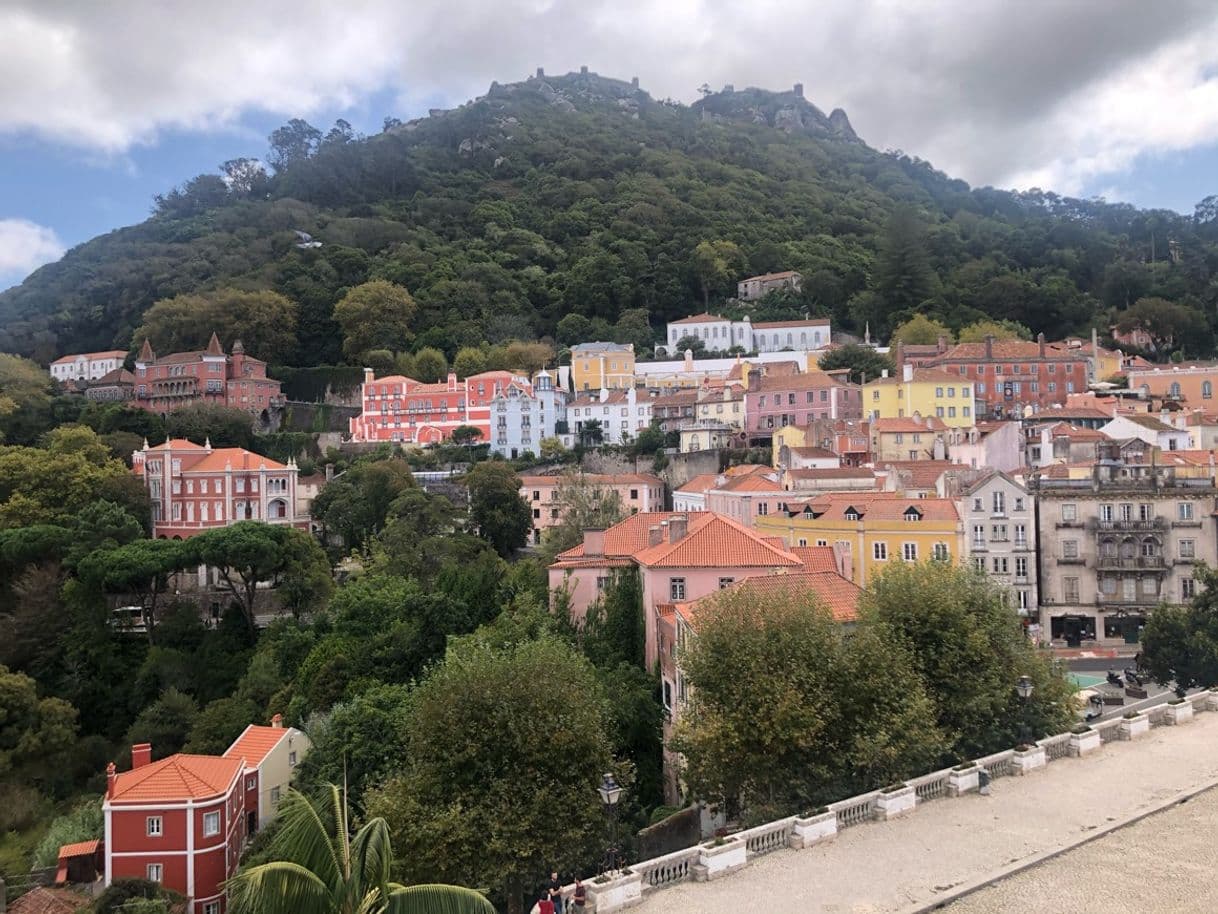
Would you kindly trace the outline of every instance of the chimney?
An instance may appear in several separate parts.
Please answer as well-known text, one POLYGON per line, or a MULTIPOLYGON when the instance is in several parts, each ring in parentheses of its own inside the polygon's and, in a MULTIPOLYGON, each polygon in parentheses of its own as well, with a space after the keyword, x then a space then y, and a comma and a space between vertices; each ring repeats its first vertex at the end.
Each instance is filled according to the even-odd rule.
POLYGON ((804 94, 804 88, 803 84, 798 82, 794 84, 793 91, 795 96, 799 98, 803 98, 804 94))
POLYGON ((895 366, 899 369, 903 362, 904 358, 903 345, 899 339, 895 345, 894 350, 896 350, 892 353, 895 366))
POLYGON ((363 383, 368 384, 373 383, 375 377, 373 369, 366 367, 364 369, 364 378, 363 383))
POLYGON ((1040 332, 1037 337, 1037 339, 1039 350, 1039 357, 1043 359, 1046 355, 1046 339, 1044 333, 1040 332))
POLYGON ((937 350, 940 355, 947 351, 947 337, 941 333, 937 339, 937 350))
POLYGON ((987 335, 985 339, 985 355, 987 359, 993 359, 993 347, 994 339, 993 335, 987 335))
POLYGON ((907 363, 902 366, 902 380, 905 382, 912 382, 913 378, 913 366, 911 363, 907 363))
POLYGON ((116 765, 111 761, 107 766, 106 772, 107 780, 107 797, 112 798, 114 794, 114 788, 117 777, 116 765))
POLYGON ((543 67, 536 67, 536 78, 540 79, 544 78, 544 71, 543 67))
POLYGON ((588 68, 585 64, 580 67, 580 75, 588 75, 588 68))
POLYGON ((150 743, 140 743, 132 746, 132 771, 151 763, 152 748, 150 743))
POLYGON ((639 88, 639 77, 633 76, 631 82, 632 88, 637 89, 639 88))
POLYGON ((669 543, 676 543, 686 536, 688 519, 686 515, 676 515, 669 520, 669 543))
POLYGON ((663 539, 663 533, 659 525, 653 525, 649 527, 648 534, 648 546, 654 546, 659 545, 663 539))
POLYGON ((756 390, 759 386, 762 373, 760 368, 756 368, 750 367, 748 371, 748 388, 751 390, 756 390))
POLYGON ((604 554, 605 530, 602 528, 589 528, 584 531, 583 539, 584 553, 586 557, 602 557, 604 554))
POLYGON ((271 720, 271 727, 277 729, 283 729, 283 718, 281 713, 276 713, 271 720))

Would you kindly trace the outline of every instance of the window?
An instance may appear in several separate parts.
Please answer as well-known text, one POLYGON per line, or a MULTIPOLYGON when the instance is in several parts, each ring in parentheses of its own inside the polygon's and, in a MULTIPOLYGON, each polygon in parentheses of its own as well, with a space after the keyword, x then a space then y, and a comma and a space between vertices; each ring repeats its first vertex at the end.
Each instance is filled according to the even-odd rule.
POLYGON ((1001 491, 995 491, 992 498, 994 514, 1001 514, 1005 513, 1005 493, 1001 491))
POLYGON ((1027 540, 1026 525, 1021 523, 1015 525, 1015 536, 1014 541, 1016 546, 1027 546, 1027 540))
POLYGON ((1190 577, 1186 578, 1181 578, 1181 600, 1187 600, 1194 598, 1196 594, 1196 584, 1193 578, 1190 577))
POLYGON ((146 877, 149 882, 159 883, 162 881, 163 873, 163 868, 162 864, 156 863, 146 865, 146 877))
POLYGON ((667 680, 663 680, 663 707, 668 711, 672 711, 672 688, 671 683, 667 680))
POLYGON ((1079 578, 1075 577, 1067 577, 1063 579, 1063 601, 1067 603, 1079 603, 1079 578))
POLYGON ((1194 515, 1192 502, 1183 502, 1178 504, 1178 517, 1180 521, 1192 521, 1194 515))
POLYGON ((992 560, 992 567, 993 573, 1000 574, 1007 574, 1009 570, 1008 557, 996 556, 992 560))
POLYGON ((974 524, 972 530, 973 530, 972 543, 974 549, 984 549, 986 544, 985 533, 985 526, 982 524, 974 524))
POLYGON ((1078 558, 1078 541, 1071 539, 1062 541, 1062 557, 1065 559, 1074 559, 1078 558))
POLYGON ((883 542, 877 542, 873 544, 873 558, 878 561, 883 561, 887 560, 887 545, 883 542))
POLYGON ((937 561, 949 561, 949 551, 946 543, 936 543, 933 547, 933 558, 937 561))
POLYGON ((1183 539, 1179 541, 1179 554, 1181 558, 1195 558, 1195 541, 1191 539, 1183 539))
POLYGON ((903 559, 906 561, 917 561, 917 544, 908 542, 903 544, 903 559))
POLYGON ((249 790, 255 789, 257 785, 257 781, 256 776, 250 776, 246 782, 246 789, 249 790))
POLYGON ((295 767, 297 763, 297 755, 296 751, 291 751, 289 754, 289 767, 295 767))
POLYGON ((1103 522, 1112 522, 1114 518, 1114 512, 1113 505, 1109 504, 1102 504, 1099 506, 1100 512, 1100 520, 1103 522))
POLYGON ((1024 503, 1024 498, 1020 497, 1016 497, 1014 500, 1014 505, 1013 510, 1016 512, 1021 512, 1025 510, 1024 503))
POLYGON ((1076 521, 1077 513, 1076 505, 1072 504, 1061 504, 1061 519, 1063 523, 1071 523, 1076 521))
POLYGON ((1025 611, 1029 609, 1029 593, 1025 590, 1016 590, 1017 602, 1018 610, 1025 611))
POLYGON ((1202 398, 1207 399, 1212 398, 1212 382, 1208 381, 1203 381, 1201 386, 1202 398))
POLYGON ((936 398, 942 398, 944 395, 944 387, 936 387, 935 394, 936 398))
POLYGON ((686 583, 685 578, 681 577, 670 578, 670 600, 675 602, 684 600, 686 595, 686 583))
POLYGON ((720 577, 718 580, 719 589, 724 589, 734 583, 734 577, 720 577))
POLYGON ((1120 505, 1120 517, 1123 522, 1131 522, 1134 518, 1133 505, 1126 503, 1120 505))
POLYGON ((203 905, 203 914, 220 914, 220 901, 212 901, 214 902, 209 902, 203 905))
POLYGON ((1006 542, 1008 539, 1008 525, 1004 524, 994 524, 991 528, 991 540, 994 542, 1006 542))
POLYGON ((541 510, 537 508, 533 508, 533 519, 540 519, 541 514, 541 510))
POLYGON ((973 510, 977 512, 983 511, 983 499, 979 497, 975 497, 973 500, 973 510))
POLYGON ((146 834, 150 837, 160 837, 163 833, 163 821, 161 816, 149 816, 146 820, 146 834))
POLYGON ((852 508, 848 508, 844 515, 846 520, 855 521, 860 520, 860 515, 857 511, 852 508))
POLYGON ((951 405, 948 409, 948 418, 952 418, 956 417, 956 407, 951 405))
POLYGON ((220 830, 220 815, 218 811, 204 813, 203 819, 203 837, 210 837, 219 834, 220 830))
POLYGON ((760 516, 764 516, 768 515, 768 503, 763 501, 758 503, 757 508, 757 514, 760 516))
POLYGON ((1026 557, 1017 557, 1015 560, 1015 573, 1018 578, 1026 578, 1027 576, 1028 562, 1026 557))

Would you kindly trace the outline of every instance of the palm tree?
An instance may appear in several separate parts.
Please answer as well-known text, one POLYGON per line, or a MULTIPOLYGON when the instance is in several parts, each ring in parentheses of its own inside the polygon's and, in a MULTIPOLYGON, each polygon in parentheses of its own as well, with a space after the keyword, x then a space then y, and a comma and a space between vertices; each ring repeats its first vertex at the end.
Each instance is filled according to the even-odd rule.
POLYGON ((471 889, 441 884, 405 886, 389 881, 392 853, 388 827, 383 818, 370 819, 351 839, 344 793, 332 783, 316 803, 290 788, 279 806, 279 830, 270 847, 277 860, 248 869, 227 883, 233 914, 495 914, 495 909, 483 895, 471 889))

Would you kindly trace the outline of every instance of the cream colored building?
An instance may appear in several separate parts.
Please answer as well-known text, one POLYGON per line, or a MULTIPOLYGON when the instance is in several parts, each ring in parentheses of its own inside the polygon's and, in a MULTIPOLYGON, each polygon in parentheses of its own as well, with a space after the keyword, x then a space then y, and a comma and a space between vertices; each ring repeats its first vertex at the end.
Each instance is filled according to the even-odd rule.
POLYGON ((284 727, 281 715, 275 714, 271 726, 249 725, 224 754, 224 758, 242 758, 244 762, 245 809, 247 817, 246 834, 250 836, 273 821, 277 815, 278 806, 291 783, 296 769, 312 746, 308 736, 294 727, 284 727))

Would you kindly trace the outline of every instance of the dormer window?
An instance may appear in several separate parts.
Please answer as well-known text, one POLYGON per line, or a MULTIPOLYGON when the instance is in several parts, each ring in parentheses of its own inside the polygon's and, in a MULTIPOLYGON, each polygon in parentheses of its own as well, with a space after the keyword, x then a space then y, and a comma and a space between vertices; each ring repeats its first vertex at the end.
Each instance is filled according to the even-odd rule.
POLYGON ((921 521, 923 518, 922 512, 915 507, 911 506, 904 512, 904 519, 907 521, 914 522, 921 521))
POLYGON ((851 506, 846 509, 844 516, 846 520, 857 521, 861 519, 861 514, 856 509, 851 506))

